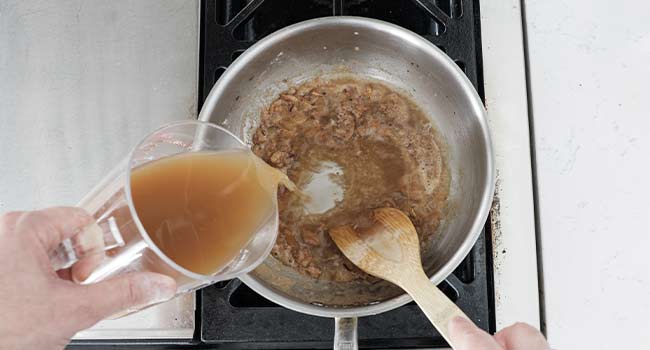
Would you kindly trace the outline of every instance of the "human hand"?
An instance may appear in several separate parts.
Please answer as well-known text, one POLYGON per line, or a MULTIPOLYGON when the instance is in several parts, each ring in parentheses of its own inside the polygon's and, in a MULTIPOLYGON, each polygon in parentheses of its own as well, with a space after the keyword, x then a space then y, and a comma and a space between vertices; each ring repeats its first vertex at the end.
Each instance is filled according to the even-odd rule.
POLYGON ((80 285, 73 282, 71 276, 80 273, 73 268, 56 272, 52 269, 48 254, 63 240, 73 236, 94 219, 81 208, 58 207, 30 212, 13 212, 0 216, 0 349, 62 349, 77 331, 90 327, 99 321, 126 309, 140 307, 164 301, 174 296, 176 285, 172 278, 156 273, 136 273, 128 274, 94 284, 80 285))
POLYGON ((542 334, 530 325, 523 323, 518 323, 503 329, 492 336, 479 328, 471 322, 461 317, 457 317, 450 322, 449 329, 449 334, 452 340, 458 344, 456 350, 549 350, 549 346, 542 334))

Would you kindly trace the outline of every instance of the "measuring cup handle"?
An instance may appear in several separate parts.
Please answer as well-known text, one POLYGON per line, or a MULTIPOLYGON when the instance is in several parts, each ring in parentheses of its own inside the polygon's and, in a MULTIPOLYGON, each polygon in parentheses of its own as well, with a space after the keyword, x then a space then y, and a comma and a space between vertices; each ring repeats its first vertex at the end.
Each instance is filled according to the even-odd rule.
POLYGON ((49 258, 54 271, 68 268, 83 257, 93 254, 101 253, 107 250, 124 245, 124 241, 114 218, 110 217, 99 222, 93 223, 85 227, 77 234, 71 238, 63 240, 54 250, 49 253, 49 258))

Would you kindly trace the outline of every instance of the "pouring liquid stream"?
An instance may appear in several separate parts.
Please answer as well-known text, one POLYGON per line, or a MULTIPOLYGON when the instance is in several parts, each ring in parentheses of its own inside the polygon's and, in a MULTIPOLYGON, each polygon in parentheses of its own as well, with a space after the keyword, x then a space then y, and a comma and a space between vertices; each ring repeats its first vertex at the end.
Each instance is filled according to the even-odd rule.
POLYGON ((164 254, 176 263, 192 272, 208 275, 216 273, 237 257, 263 224, 273 216, 277 207, 277 188, 280 183, 292 192, 297 188, 284 173, 268 165, 248 150, 229 150, 225 151, 202 151, 175 155, 147 163, 133 170, 131 177, 131 193, 136 212, 149 237, 164 254))

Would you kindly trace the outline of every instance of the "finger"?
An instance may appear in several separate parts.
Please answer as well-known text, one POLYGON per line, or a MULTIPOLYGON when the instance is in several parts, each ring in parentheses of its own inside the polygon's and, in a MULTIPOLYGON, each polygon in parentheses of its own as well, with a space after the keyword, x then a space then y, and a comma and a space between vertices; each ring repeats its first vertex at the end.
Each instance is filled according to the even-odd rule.
POLYGON ((65 269, 63 269, 56 271, 57 276, 61 279, 67 280, 71 280, 71 269, 69 268, 65 269))
POLYGON ((74 289, 80 292, 73 316, 78 320, 80 329, 89 327, 101 320, 119 312, 129 309, 135 310, 153 304, 159 303, 170 299, 175 295, 176 289, 175 280, 165 275, 154 273, 131 273, 93 284, 74 286, 74 289))
POLYGON ((502 348, 507 349, 508 349, 507 346, 506 342, 501 338, 496 337, 496 333, 494 337, 493 337, 502 348))
POLYGON ((20 218, 18 225, 34 233, 45 249, 49 251, 53 249, 62 241, 73 236, 82 230, 83 227, 93 222, 94 218, 83 209, 74 207, 54 207, 27 213, 20 218))
POLYGON ((547 341, 541 333, 536 329, 528 324, 520 322, 503 329, 495 334, 495 337, 500 343, 504 344, 506 349, 518 349, 543 350, 548 350, 549 348, 547 341))
POLYGON ((86 280, 95 268, 101 264, 105 257, 104 248, 105 247, 102 230, 98 224, 92 224, 85 227, 82 233, 76 236, 76 243, 80 245, 80 250, 86 253, 88 255, 82 257, 79 261, 74 264, 71 269, 73 282, 74 281, 78 283, 86 280))
POLYGON ((462 317, 456 317, 449 323, 449 335, 452 342, 456 344, 455 350, 473 350, 477 349, 486 350, 504 350, 495 340, 494 338, 484 331, 479 328, 470 321, 462 317))
POLYGON ((105 255, 102 251, 98 253, 94 253, 82 258, 71 267, 71 278, 75 283, 80 283, 86 280, 95 269, 96 267, 100 265, 105 257, 105 255))
POLYGON ((11 211, 13 212, 8 212, 1 215, 0 216, 0 228, 4 228, 6 233, 7 232, 12 231, 19 220, 27 212, 19 211, 11 211))

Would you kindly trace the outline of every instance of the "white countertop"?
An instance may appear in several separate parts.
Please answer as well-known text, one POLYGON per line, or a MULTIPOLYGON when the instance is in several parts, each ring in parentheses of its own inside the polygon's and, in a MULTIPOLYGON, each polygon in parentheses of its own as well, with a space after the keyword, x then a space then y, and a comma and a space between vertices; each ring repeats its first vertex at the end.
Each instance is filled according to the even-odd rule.
POLYGON ((56 205, 75 205, 145 134, 166 122, 196 116, 197 88, 197 6, 195 1, 70 1, 62 2, 1 0, 0 5, 0 135, 2 147, 0 164, 0 212, 56 205))
MULTIPOLYGON (((146 134, 166 122, 195 117, 197 97, 197 1, 55 1, 13 1, 1 0, 0 5, 0 141, 2 145, 0 159, 0 213, 11 210, 26 210, 55 205, 74 205, 146 134)), ((119 320, 101 322, 94 329, 77 335, 86 338, 110 337, 117 333, 122 337, 168 337, 191 338, 194 327, 194 294, 190 294, 119 320), (124 325, 130 325, 130 332, 123 332, 124 325)))
POLYGON ((547 331, 550 343, 555 349, 650 349, 650 181, 650 114, 647 107, 650 78, 650 3, 646 1, 621 2, 603 1, 548 0, 544 1, 526 1, 526 11, 538 188, 538 210, 540 222, 547 331))

